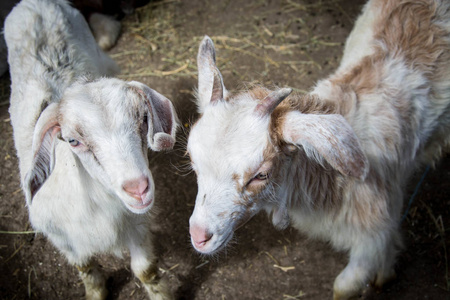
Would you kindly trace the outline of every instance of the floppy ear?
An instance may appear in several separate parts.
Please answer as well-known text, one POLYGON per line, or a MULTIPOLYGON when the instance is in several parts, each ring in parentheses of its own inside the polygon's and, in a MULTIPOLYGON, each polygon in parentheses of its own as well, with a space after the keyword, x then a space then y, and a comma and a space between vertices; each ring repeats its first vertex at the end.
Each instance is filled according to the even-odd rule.
POLYGON ((198 72, 198 95, 197 104, 199 113, 203 113, 204 109, 210 102, 213 103, 222 100, 226 97, 227 91, 224 85, 222 76, 216 65, 215 50, 212 40, 206 35, 200 44, 197 58, 198 72))
POLYGON ((287 143, 303 146, 308 157, 314 159, 320 163, 322 157, 335 169, 342 174, 355 177, 364 180, 368 172, 369 166, 368 161, 353 130, 343 116, 335 114, 327 115, 303 114, 297 111, 291 111, 285 115, 281 127, 282 139, 287 143))
POLYGON ((168 99, 154 90, 142 83, 133 81, 134 82, 129 82, 129 85, 136 87, 139 94, 145 99, 149 113, 148 118, 148 128, 147 139, 149 147, 154 151, 168 150, 172 149, 176 141, 177 117, 172 102, 168 99))
POLYGON ((57 112, 58 106, 56 103, 52 103, 42 112, 36 124, 33 136, 32 148, 33 158, 31 169, 26 173, 23 184, 27 203, 30 204, 32 199, 50 175, 54 168, 55 158, 55 150, 56 138, 60 131, 60 127, 57 121, 57 112))

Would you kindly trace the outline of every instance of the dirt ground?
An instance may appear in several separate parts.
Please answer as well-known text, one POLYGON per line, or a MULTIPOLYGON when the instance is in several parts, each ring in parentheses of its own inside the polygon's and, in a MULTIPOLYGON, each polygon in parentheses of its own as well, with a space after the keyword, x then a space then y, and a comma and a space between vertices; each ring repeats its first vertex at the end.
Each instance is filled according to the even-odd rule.
MULTIPOLYGON (((230 246, 222 254, 212 257, 201 257, 191 248, 188 230, 188 221, 193 208, 197 189, 195 176, 187 171, 183 149, 190 123, 196 118, 192 92, 196 84, 196 52, 203 35, 208 34, 216 43, 219 67, 223 73, 226 86, 230 89, 243 88, 245 83, 258 82, 271 86, 289 86, 301 91, 307 90, 319 79, 332 72, 338 65, 344 42, 363 4, 362 0, 328 0, 318 1, 264 0, 188 1, 167 0, 151 3, 123 20, 123 32, 117 44, 109 53, 122 67, 121 79, 139 80, 162 93, 174 102, 182 124, 176 149, 167 153, 151 153, 151 169, 155 179, 157 193, 154 225, 151 229, 154 233, 160 260, 158 265, 178 299, 331 299, 333 281, 346 264, 346 254, 335 252, 328 244, 308 239, 291 228, 281 231, 273 229, 266 215, 260 214, 240 229, 230 246)), ((41 234, 31 234, 24 197, 20 189, 17 163, 8 112, 9 78, 7 74, 0 79, 0 299, 81 299, 85 293, 76 271, 41 234)), ((368 290, 362 299, 450 299, 448 258, 450 243, 447 231, 450 226, 450 157, 446 157, 438 167, 427 174, 406 218, 402 224, 406 247, 399 257, 397 268, 397 279, 381 291, 368 290)), ((100 259, 103 270, 108 276, 109 299, 146 299, 145 291, 130 272, 128 255, 124 253, 123 259, 103 255, 100 259)), ((405 198, 409 199, 424 170, 420 170, 411 180, 405 198)))

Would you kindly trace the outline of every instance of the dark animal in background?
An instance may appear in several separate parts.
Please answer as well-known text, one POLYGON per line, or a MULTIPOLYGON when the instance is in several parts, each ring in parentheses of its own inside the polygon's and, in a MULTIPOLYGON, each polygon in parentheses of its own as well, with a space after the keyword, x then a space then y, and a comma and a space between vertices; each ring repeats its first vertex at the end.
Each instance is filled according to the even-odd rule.
POLYGON ((73 4, 73 6, 79 10, 84 15, 86 19, 93 13, 99 13, 115 17, 116 19, 121 20, 125 16, 134 13, 135 9, 143 6, 149 3, 151 0, 70 0, 73 4))
MULTIPOLYGON (((134 13, 135 9, 148 4, 151 0, 70 0, 69 2, 80 11, 87 21, 96 40, 99 45, 103 50, 107 50, 114 46, 120 34, 121 26, 119 21, 125 16, 134 13)), ((0 22, 1 26, 0 31, 0 76, 4 74, 8 69, 6 45, 3 34, 3 27, 5 19, 15 5, 21 1, 18 0, 2 0, 0 3, 0 22)))

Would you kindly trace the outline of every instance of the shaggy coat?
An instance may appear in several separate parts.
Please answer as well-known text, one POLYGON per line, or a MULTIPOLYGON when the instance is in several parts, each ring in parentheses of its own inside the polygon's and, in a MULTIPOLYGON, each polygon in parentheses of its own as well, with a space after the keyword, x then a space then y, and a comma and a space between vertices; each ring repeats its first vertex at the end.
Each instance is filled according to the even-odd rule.
POLYGON ((336 249, 349 251, 349 263, 336 279, 334 285, 334 299, 347 299, 359 294, 369 282, 380 286, 393 277, 396 255, 402 244, 399 228, 404 186, 413 171, 425 164, 434 164, 450 146, 450 2, 443 0, 372 0, 366 4, 347 42, 341 64, 334 74, 318 83, 311 93, 304 95, 290 95, 290 88, 271 91, 261 86, 231 96, 224 87, 222 77, 215 64, 215 53, 212 41, 207 36, 200 46, 198 58, 199 76, 198 105, 201 116, 191 131, 187 146, 198 181, 199 188, 195 208, 190 220, 191 241, 197 251, 207 254, 213 253, 223 248, 231 238, 235 230, 261 210, 267 210, 275 226, 283 228, 290 224, 307 235, 329 241, 336 249))
POLYGON ((152 297, 168 297, 169 293, 164 285, 159 283, 149 228, 149 217, 147 213, 153 205, 155 191, 152 175, 148 167, 148 146, 156 151, 172 148, 175 141, 176 118, 172 104, 168 99, 141 83, 124 81, 101 76, 110 76, 118 72, 118 67, 97 45, 84 18, 64 0, 22 0, 11 12, 5 22, 5 36, 8 47, 8 58, 11 76, 11 99, 10 112, 19 162, 22 187, 25 194, 32 226, 46 236, 66 257, 70 263, 76 265, 84 282, 88 299, 104 299, 106 295, 105 280, 96 268, 92 258, 95 254, 112 252, 120 255, 123 249, 130 250, 132 270, 142 282, 152 297))

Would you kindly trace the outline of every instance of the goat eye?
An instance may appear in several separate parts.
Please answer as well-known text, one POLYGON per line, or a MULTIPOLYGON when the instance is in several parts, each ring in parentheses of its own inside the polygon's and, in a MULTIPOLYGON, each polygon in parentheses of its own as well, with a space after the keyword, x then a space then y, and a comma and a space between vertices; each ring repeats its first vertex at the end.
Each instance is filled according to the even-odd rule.
POLYGON ((269 174, 267 173, 261 172, 263 173, 259 173, 253 178, 255 179, 263 181, 261 180, 267 180, 269 176, 269 174))
POLYGON ((74 139, 69 139, 68 142, 72 147, 77 147, 80 143, 80 142, 74 139))

